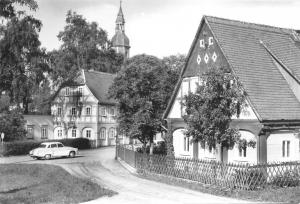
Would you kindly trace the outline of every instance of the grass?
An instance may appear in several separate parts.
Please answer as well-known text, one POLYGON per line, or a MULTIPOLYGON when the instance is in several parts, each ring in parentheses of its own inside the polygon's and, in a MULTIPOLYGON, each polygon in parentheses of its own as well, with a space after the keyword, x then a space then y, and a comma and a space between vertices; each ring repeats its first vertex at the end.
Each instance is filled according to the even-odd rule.
POLYGON ((271 187, 263 189, 251 191, 241 190, 224 190, 208 185, 203 185, 199 183, 167 176, 155 174, 148 173, 146 174, 140 174, 139 177, 160 182, 168 184, 187 188, 198 191, 215 195, 220 196, 230 197, 238 199, 254 201, 274 202, 285 203, 300 203, 300 186, 294 187, 278 188, 280 187, 271 187))
POLYGON ((91 181, 75 177, 70 174, 60 167, 58 166, 42 164, 2 164, 0 167, 0 203, 7 204, 15 204, 20 203, 24 204, 47 203, 77 203, 84 202, 98 198, 102 196, 111 196, 117 193, 110 190, 105 189, 91 181))

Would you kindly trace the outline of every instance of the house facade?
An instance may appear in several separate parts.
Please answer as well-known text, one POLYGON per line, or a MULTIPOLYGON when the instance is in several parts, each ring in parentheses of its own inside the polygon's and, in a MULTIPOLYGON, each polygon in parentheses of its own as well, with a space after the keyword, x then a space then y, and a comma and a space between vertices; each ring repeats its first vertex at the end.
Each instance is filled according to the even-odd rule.
POLYGON ((27 135, 26 136, 28 140, 34 140, 41 141, 49 139, 53 139, 53 131, 54 127, 53 124, 53 120, 52 116, 48 115, 24 115, 24 119, 26 122, 25 127, 27 131, 27 135))
POLYGON ((163 117, 168 121, 168 131, 172 132, 175 156, 218 160, 226 162, 239 162, 256 163, 290 161, 300 160, 300 144, 299 140, 300 122, 300 36, 298 32, 293 30, 224 19, 214 17, 204 16, 202 19, 188 55, 186 64, 181 73, 180 77, 163 117), (185 136, 186 125, 182 117, 185 113, 182 103, 183 96, 191 92, 196 92, 197 83, 201 83, 199 77, 211 67, 222 67, 230 69, 237 79, 241 82, 246 95, 247 108, 243 111, 239 117, 233 116, 231 126, 239 129, 242 139, 256 142, 255 146, 240 150, 236 145, 233 149, 217 148, 212 150, 201 148, 200 144, 190 142, 191 138, 185 136))
POLYGON ((116 119, 118 112, 116 101, 108 98, 109 87, 111 86, 115 75, 96 71, 86 71, 82 70, 82 71, 75 81, 73 85, 68 86, 61 89, 53 101, 51 107, 52 116, 25 115, 27 134, 28 139, 43 140, 75 139, 76 138, 86 138, 90 140, 93 147, 115 145, 116 141, 116 137, 121 144, 128 144, 130 140, 118 132, 117 127, 118 125, 116 119))

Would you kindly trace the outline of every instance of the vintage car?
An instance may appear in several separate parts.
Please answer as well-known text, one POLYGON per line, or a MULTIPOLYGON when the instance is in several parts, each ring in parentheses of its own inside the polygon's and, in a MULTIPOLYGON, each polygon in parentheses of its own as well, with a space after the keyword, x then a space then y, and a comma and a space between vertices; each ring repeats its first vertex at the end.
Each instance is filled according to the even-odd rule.
POLYGON ((74 156, 78 153, 78 149, 76 148, 65 146, 62 143, 58 142, 43 142, 45 143, 41 143, 38 148, 34 149, 29 152, 29 155, 33 158, 39 159, 43 158, 48 160, 48 159, 60 157, 76 157, 74 156))

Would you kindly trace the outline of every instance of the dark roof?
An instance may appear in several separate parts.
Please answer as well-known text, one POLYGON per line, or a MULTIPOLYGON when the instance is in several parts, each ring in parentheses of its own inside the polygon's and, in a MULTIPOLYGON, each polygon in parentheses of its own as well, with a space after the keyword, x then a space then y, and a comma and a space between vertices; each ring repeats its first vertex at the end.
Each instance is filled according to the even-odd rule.
POLYGON ((112 38, 112 41, 113 47, 121 46, 130 47, 129 39, 125 34, 123 31, 119 30, 118 30, 112 38))
POLYGON ((113 74, 101 72, 93 71, 84 71, 85 78, 86 84, 94 96, 98 99, 99 103, 106 104, 116 104, 117 102, 113 99, 109 99, 108 96, 109 87, 112 85, 115 75, 113 74))
POLYGON ((116 23, 119 24, 124 24, 125 22, 124 16, 122 10, 121 3, 120 6, 118 14, 116 19, 116 23))
MULTIPOLYGON (((243 85, 248 97, 250 104, 260 120, 300 120, 300 103, 279 70, 274 61, 278 62, 285 67, 300 85, 300 44, 291 37, 295 31, 291 29, 286 29, 269 26, 230 20, 208 16, 204 16, 200 24, 198 31, 199 33, 204 22, 207 23, 230 66, 243 85)), ((197 41, 196 38, 188 55, 188 59, 192 53, 192 49, 197 41)), ((167 115, 170 107, 169 106, 163 117, 167 115)), ((181 77, 188 66, 186 64, 181 77)))
POLYGON ((53 119, 51 115, 23 115, 25 120, 26 120, 27 125, 32 125, 37 126, 48 125, 48 127, 53 128, 53 119))

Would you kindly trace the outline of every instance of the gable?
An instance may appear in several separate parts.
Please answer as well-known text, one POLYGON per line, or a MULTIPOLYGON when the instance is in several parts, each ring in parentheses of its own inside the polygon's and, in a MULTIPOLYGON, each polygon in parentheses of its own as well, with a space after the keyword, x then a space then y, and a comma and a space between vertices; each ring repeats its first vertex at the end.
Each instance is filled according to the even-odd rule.
POLYGON ((243 86, 250 100, 252 105, 261 118, 261 120, 300 120, 300 104, 290 87, 278 68, 274 63, 273 59, 264 46, 264 44, 271 48, 280 59, 288 64, 288 68, 297 73, 298 67, 300 60, 296 58, 300 53, 300 49, 296 47, 290 36, 290 30, 261 25, 253 24, 210 17, 205 17, 224 54, 231 68, 239 79, 243 86))
POLYGON ((184 71, 183 76, 184 78, 189 77, 200 75, 211 67, 214 66, 219 67, 223 66, 224 67, 228 67, 228 64, 220 48, 209 27, 205 21, 203 21, 202 25, 201 25, 199 33, 196 37, 193 48, 193 50, 192 50, 186 66, 186 70, 184 71))

